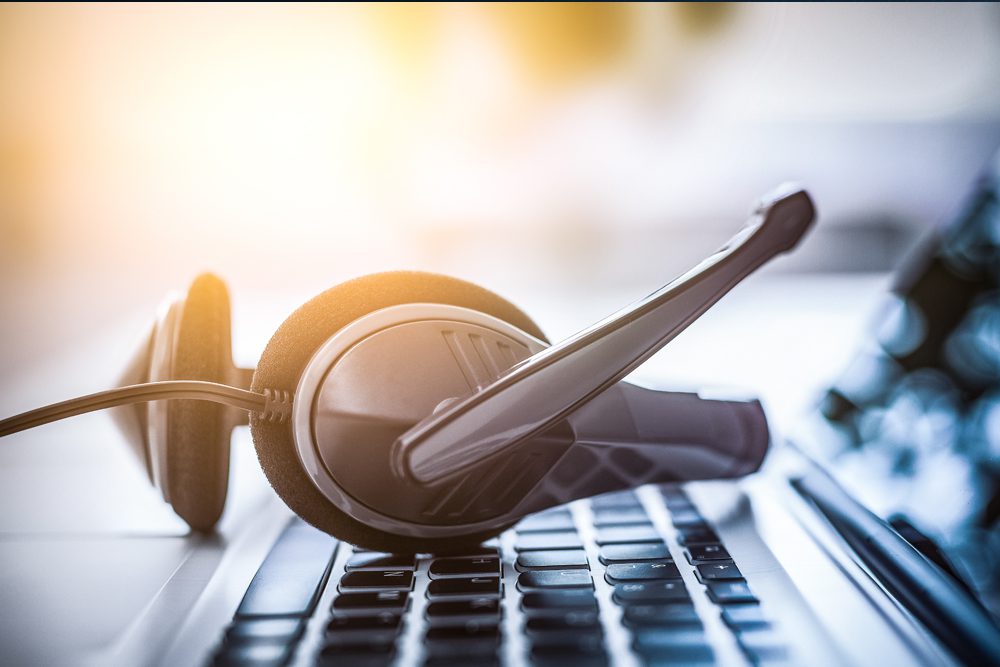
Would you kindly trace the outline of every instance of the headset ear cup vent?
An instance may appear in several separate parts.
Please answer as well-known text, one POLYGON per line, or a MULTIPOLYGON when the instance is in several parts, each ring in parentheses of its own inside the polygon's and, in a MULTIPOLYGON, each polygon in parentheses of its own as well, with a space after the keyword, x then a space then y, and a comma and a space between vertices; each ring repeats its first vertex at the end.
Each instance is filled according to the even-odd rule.
MULTIPOLYGON (((259 392, 271 387, 293 392, 308 361, 322 344, 343 327, 366 314, 392 306, 410 303, 436 303, 474 309, 503 320, 544 341, 543 333, 525 314, 503 298, 485 289, 464 281, 440 275, 420 272, 392 272, 366 276, 343 283, 320 294, 295 311, 279 328, 266 347, 253 378, 252 390, 259 392)), ((491 537, 493 533, 434 540, 416 540, 375 529, 351 518, 326 499, 315 487, 303 470, 296 451, 291 425, 274 423, 257 415, 252 415, 250 425, 257 454, 267 478, 283 501, 298 515, 321 530, 354 544, 377 550, 404 553, 430 549, 436 552, 454 551, 491 537)))

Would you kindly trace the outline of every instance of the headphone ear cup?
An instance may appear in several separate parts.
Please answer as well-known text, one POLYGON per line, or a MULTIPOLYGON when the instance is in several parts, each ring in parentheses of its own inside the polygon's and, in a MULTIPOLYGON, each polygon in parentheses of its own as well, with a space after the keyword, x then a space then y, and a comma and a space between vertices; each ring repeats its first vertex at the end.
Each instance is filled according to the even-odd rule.
MULTIPOLYGON (((545 337, 535 323, 512 304, 496 294, 468 282, 440 275, 420 272, 392 272, 366 276, 343 283, 320 294, 295 311, 281 326, 270 340, 254 373, 252 390, 261 391, 266 388, 295 391, 302 372, 315 351, 341 328, 366 314, 392 306, 410 303, 437 303, 474 309, 501 319, 540 339, 545 337)), ((419 551, 448 552, 492 537, 494 533, 476 534, 457 539, 418 540, 378 530, 353 519, 330 502, 317 490, 303 469, 297 453, 291 424, 274 424, 251 415, 250 426, 257 454, 268 480, 288 507, 312 525, 350 543, 381 551, 408 553, 419 551)))
MULTIPOLYGON (((165 459, 167 471, 164 495, 178 515, 196 531, 211 531, 221 516, 227 493, 232 429, 238 423, 245 420, 241 413, 218 404, 192 400, 163 401, 166 412, 165 459)), ((236 375, 231 350, 231 318, 229 293, 224 281, 211 274, 201 274, 194 280, 187 293, 176 329, 171 379, 189 379, 231 384, 236 375)))
MULTIPOLYGON (((178 515, 196 531, 211 532, 221 515, 227 494, 231 433, 234 425, 247 422, 242 412, 213 403, 193 400, 170 400, 124 406, 113 409, 113 416, 128 443, 143 463, 149 478, 178 515)), ((246 384, 245 374, 234 368, 231 355, 230 295, 223 281, 212 274, 202 274, 195 279, 184 297, 170 301, 148 336, 129 362, 120 379, 120 385, 180 379, 209 381, 227 384, 246 384)))

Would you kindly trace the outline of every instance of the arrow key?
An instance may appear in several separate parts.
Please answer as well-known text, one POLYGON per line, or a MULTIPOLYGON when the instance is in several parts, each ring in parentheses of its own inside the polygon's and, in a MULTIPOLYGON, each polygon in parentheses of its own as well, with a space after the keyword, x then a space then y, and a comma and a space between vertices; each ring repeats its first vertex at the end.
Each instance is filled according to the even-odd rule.
POLYGON ((703 582, 709 581, 730 580, 735 580, 742 579, 743 575, 733 562, 715 562, 711 563, 700 564, 696 566, 699 579, 703 582))

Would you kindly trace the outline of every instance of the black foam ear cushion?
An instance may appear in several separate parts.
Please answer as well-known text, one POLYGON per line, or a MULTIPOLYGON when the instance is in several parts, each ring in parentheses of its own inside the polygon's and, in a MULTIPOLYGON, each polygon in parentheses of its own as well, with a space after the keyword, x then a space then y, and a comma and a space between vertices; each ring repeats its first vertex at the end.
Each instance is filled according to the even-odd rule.
MULTIPOLYGON (((211 531, 222 514, 227 491, 232 423, 224 406, 209 402, 190 400, 174 400, 167 404, 167 491, 172 507, 194 530, 211 531)), ((176 335, 172 378, 210 381, 224 383, 228 381, 232 370, 230 304, 228 291, 224 282, 213 274, 202 274, 195 279, 186 296, 176 335)))
MULTIPOLYGON (((357 278, 325 291, 295 311, 281 326, 270 340, 254 373, 252 389, 259 392, 267 388, 294 391, 303 370, 315 351, 330 337, 343 327, 368 313, 391 306, 410 303, 437 303, 474 309, 501 319, 544 341, 543 333, 525 314, 500 296, 468 282, 440 275, 417 272, 390 272, 357 278)), ((456 538, 416 539, 380 531, 353 519, 329 502, 315 487, 302 468, 295 449, 291 425, 273 424, 251 416, 251 431, 259 460, 270 483, 289 508, 315 527, 351 543, 375 550, 401 553, 453 551, 492 537, 493 533, 482 533, 456 538)))

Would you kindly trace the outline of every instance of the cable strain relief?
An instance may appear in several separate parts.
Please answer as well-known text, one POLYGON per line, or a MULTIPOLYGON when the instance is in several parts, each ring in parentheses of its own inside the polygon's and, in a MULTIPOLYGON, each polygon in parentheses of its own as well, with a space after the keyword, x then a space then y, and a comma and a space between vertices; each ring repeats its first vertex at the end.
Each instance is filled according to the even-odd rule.
POLYGON ((265 388, 263 394, 265 400, 263 408, 255 413, 260 420, 275 424, 283 424, 287 423, 291 416, 292 408, 292 395, 290 391, 265 388))

